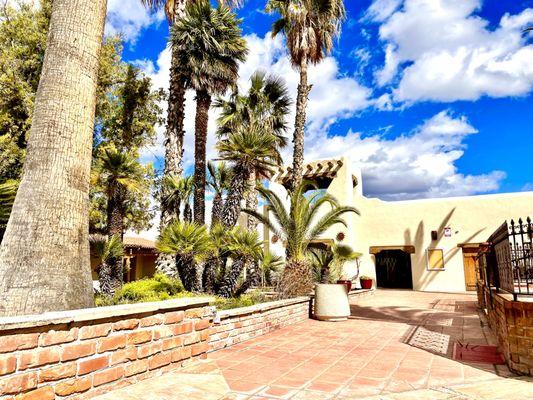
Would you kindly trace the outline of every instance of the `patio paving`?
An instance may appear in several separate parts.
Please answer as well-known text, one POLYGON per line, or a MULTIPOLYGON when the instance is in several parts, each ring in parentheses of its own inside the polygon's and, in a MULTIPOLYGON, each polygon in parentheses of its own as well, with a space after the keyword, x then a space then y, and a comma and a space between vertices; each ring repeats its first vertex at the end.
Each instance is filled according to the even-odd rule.
MULTIPOLYGON (((192 399, 347 399, 533 399, 533 380, 515 377, 504 365, 460 362, 452 359, 454 343, 480 345, 495 344, 495 340, 477 311, 475 295, 429 293, 395 290, 378 290, 375 295, 352 303, 352 316, 348 321, 331 323, 309 320, 210 354, 208 361, 155 379, 165 386, 166 393, 149 399, 171 400, 186 397, 192 399), (199 392, 191 389, 191 382, 196 389, 202 388, 199 392)), ((155 386, 150 383, 153 379, 98 397, 98 400, 134 400, 147 397, 131 397, 135 391, 146 396, 155 386)))

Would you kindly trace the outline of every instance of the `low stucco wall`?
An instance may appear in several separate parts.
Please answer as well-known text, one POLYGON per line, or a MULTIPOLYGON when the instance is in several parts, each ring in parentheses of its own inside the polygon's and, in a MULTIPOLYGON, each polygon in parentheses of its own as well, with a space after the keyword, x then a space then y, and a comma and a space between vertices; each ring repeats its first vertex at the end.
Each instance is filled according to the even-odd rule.
POLYGON ((208 350, 209 334, 212 318, 212 308, 208 306, 210 298, 195 298, 157 302, 50 313, 34 316, 0 318, 0 400, 20 400, 85 399, 162 373, 181 366, 191 359, 205 357, 208 350))

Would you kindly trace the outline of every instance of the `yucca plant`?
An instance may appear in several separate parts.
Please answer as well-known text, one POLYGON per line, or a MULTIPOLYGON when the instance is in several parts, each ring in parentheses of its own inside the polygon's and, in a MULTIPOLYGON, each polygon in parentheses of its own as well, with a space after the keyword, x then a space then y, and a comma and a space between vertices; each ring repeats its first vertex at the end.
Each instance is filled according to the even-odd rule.
POLYGON ((290 201, 289 208, 285 207, 283 200, 274 192, 265 188, 259 188, 260 193, 265 199, 270 216, 260 214, 252 210, 244 210, 255 217, 286 243, 287 262, 278 289, 281 297, 289 297, 308 294, 312 287, 312 281, 311 266, 307 257, 308 248, 312 241, 319 239, 321 235, 334 225, 338 224, 346 226, 343 216, 348 213, 360 214, 356 208, 349 206, 341 206, 333 196, 319 192, 306 196, 306 189, 313 186, 308 182, 304 182, 289 192, 290 201))
POLYGON ((205 225, 199 225, 193 222, 179 221, 175 221, 163 230, 159 238, 156 246, 159 251, 166 254, 173 254, 176 258, 176 268, 179 276, 186 290, 191 291, 197 291, 201 290, 199 264, 207 259, 214 249, 212 241, 205 225))
POLYGON ((118 279, 118 275, 122 273, 122 267, 119 271, 115 270, 118 265, 122 266, 122 263, 115 262, 122 259, 124 252, 122 241, 120 237, 116 235, 109 237, 105 235, 94 234, 89 236, 91 255, 98 260, 98 264, 97 268, 100 285, 100 290, 103 295, 108 296, 113 296, 115 292, 119 289, 122 284, 122 279, 118 279))

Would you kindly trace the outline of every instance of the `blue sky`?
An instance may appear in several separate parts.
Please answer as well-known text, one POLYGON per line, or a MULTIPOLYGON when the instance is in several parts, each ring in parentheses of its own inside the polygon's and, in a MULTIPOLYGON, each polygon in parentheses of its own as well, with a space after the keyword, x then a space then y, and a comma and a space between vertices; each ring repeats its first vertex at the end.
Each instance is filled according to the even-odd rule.
MULTIPOLYGON (((512 1, 490 0, 345 0, 348 16, 333 52, 323 63, 311 70, 310 77, 314 87, 310 98, 306 158, 313 159, 345 155, 357 167, 362 168, 365 194, 391 200, 533 190, 533 170, 530 166, 533 146, 533 37, 522 34, 522 28, 533 24, 533 0, 512 1)), ((139 0, 110 0, 107 32, 123 32, 127 41, 124 58, 139 65, 153 78, 155 86, 165 87, 168 81, 167 24, 162 13, 148 14, 139 4, 139 0)), ((242 28, 250 49, 249 60, 242 66, 240 84, 245 87, 250 74, 258 68, 283 76, 295 98, 297 75, 287 60, 282 38, 272 39, 268 33, 275 17, 264 13, 265 0, 248 0, 237 12, 243 19, 242 28)), ((186 162, 189 167, 192 159, 194 97, 190 94, 187 106, 186 162)), ((160 128, 159 142, 146 152, 144 157, 159 166, 162 155, 160 128)), ((290 162, 290 149, 286 149, 284 158, 290 162)), ((215 156, 212 134, 210 156, 215 156)), ((211 121, 217 116, 213 110, 211 121)))

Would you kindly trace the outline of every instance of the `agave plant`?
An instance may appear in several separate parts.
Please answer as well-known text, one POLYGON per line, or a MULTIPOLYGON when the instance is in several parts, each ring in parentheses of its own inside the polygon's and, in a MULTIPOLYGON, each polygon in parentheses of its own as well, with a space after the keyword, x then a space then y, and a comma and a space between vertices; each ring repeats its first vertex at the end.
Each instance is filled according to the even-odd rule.
POLYGON ((304 194, 311 184, 305 181, 289 192, 290 200, 289 208, 285 207, 283 200, 274 192, 265 188, 259 188, 260 193, 265 199, 270 216, 260 214, 252 210, 244 210, 255 217, 286 243, 287 262, 278 289, 281 297, 289 297, 308 294, 312 287, 312 281, 311 266, 307 257, 307 251, 312 241, 319 239, 322 234, 336 224, 346 226, 343 216, 348 213, 360 214, 356 208, 348 206, 341 206, 333 196, 319 192, 306 196, 304 194))
POLYGON ((89 236, 91 255, 98 260, 98 264, 97 268, 99 279, 101 293, 106 296, 113 296, 115 291, 119 289, 122 283, 122 279, 118 279, 118 275, 122 273, 122 268, 118 271, 114 271, 118 266, 122 267, 122 264, 115 261, 121 259, 124 253, 124 249, 121 239, 117 234, 109 237, 105 235, 94 234, 89 236))
POLYGON ((159 251, 166 254, 173 254, 176 258, 176 268, 179 276, 186 290, 191 291, 199 291, 201 287, 200 278, 199 264, 207 259, 213 250, 213 243, 205 226, 190 222, 184 221, 175 221, 162 231, 156 246, 159 251))

